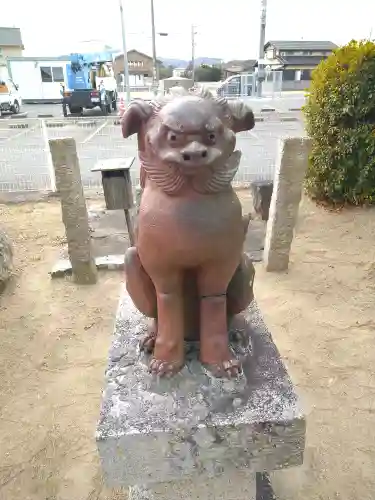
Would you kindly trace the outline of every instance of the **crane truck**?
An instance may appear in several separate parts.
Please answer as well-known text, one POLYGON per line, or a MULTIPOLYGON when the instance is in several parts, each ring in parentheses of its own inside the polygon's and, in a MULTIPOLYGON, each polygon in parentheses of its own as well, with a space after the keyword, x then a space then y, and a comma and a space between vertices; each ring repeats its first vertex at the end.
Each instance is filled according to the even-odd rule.
POLYGON ((63 87, 63 112, 64 116, 68 116, 68 109, 71 114, 83 114, 83 109, 92 109, 99 106, 103 114, 106 115, 117 109, 117 87, 112 65, 113 56, 113 52, 96 52, 94 53, 74 53, 70 55, 70 62, 67 66, 67 88, 63 87))

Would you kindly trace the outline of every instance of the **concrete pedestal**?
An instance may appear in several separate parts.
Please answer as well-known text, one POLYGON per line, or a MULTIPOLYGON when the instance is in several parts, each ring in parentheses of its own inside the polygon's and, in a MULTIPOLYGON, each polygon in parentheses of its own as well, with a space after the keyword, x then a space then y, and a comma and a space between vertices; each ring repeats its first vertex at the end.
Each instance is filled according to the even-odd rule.
POLYGON ((148 373, 147 366, 148 359, 138 348, 139 340, 146 330, 146 320, 136 309, 125 291, 120 302, 109 360, 107 379, 97 431, 97 442, 103 470, 107 483, 113 487, 129 485, 131 499, 164 498, 177 497, 193 499, 210 498, 228 500, 255 499, 256 473, 302 464, 305 439, 305 419, 292 384, 275 346, 255 303, 245 312, 246 322, 242 335, 250 334, 252 347, 245 357, 243 375, 234 381, 213 378, 198 362, 196 346, 187 346, 187 364, 179 374, 170 380, 157 380, 148 373))

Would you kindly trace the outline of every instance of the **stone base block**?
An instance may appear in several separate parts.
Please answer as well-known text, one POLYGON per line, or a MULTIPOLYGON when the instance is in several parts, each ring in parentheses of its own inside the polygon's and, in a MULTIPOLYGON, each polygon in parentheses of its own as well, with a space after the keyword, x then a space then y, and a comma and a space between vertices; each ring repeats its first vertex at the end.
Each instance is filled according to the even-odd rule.
POLYGON ((97 444, 106 481, 111 486, 146 486, 158 483, 190 480, 194 483, 222 476, 226 481, 238 475, 274 470, 302 463, 305 438, 305 419, 292 384, 275 346, 255 303, 245 312, 246 321, 243 333, 250 336, 253 350, 244 358, 243 375, 236 380, 217 379, 204 369, 192 350, 182 371, 170 380, 159 380, 148 374, 148 358, 139 351, 139 341, 147 327, 145 318, 137 311, 128 294, 124 292, 120 302, 107 372, 107 384, 104 391, 100 418, 97 429, 97 444))
POLYGON ((256 500, 256 485, 255 474, 242 471, 236 472, 231 475, 227 474, 212 478, 204 478, 184 480, 178 482, 160 483, 149 488, 141 487, 129 487, 129 500, 234 500, 256 500))

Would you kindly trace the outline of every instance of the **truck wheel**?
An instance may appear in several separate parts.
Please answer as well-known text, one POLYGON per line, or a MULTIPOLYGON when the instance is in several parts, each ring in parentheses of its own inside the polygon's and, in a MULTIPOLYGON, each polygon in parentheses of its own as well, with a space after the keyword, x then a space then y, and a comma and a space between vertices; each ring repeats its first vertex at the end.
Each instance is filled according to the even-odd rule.
POLYGON ((12 113, 17 114, 18 114, 20 110, 20 106, 17 100, 15 100, 13 106, 11 108, 12 113))
POLYGON ((102 103, 100 107, 103 115, 106 116, 108 114, 108 110, 107 105, 106 103, 102 103))

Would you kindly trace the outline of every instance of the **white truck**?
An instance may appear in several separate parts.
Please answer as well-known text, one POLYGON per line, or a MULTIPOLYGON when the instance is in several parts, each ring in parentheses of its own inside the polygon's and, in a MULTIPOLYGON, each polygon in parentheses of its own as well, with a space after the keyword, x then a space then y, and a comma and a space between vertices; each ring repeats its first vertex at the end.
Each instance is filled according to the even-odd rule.
POLYGON ((10 112, 16 114, 20 112, 22 104, 22 99, 19 90, 18 86, 10 79, 6 79, 4 80, 0 79, 0 116, 5 112, 10 112))

